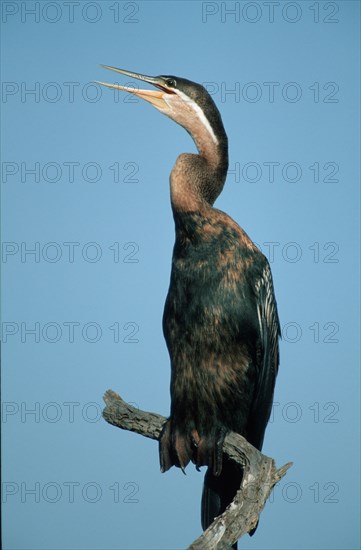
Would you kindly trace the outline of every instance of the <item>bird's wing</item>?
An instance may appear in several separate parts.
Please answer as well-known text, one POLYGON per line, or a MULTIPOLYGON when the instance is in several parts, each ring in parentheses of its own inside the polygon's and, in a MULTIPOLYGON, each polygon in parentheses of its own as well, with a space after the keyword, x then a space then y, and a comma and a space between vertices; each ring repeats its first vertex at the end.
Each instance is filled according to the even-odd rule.
POLYGON ((257 361, 257 376, 251 412, 247 432, 249 442, 261 450, 265 429, 271 413, 275 381, 278 370, 279 362, 279 349, 278 342, 280 335, 280 327, 274 291, 271 271, 267 260, 260 277, 256 282, 255 288, 256 292, 257 309, 260 332, 260 345, 258 346, 257 361))

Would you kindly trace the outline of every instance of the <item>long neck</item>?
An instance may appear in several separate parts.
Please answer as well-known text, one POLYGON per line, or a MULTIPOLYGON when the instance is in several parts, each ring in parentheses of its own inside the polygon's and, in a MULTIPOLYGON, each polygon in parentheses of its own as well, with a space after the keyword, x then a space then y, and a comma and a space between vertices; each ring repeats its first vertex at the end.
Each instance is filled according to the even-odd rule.
POLYGON ((206 126, 198 126, 187 130, 191 135, 198 149, 198 154, 183 153, 177 159, 170 176, 172 206, 175 217, 183 213, 198 211, 211 208, 214 202, 221 192, 225 182, 228 166, 228 141, 222 125, 223 132, 217 133, 217 138, 206 126))

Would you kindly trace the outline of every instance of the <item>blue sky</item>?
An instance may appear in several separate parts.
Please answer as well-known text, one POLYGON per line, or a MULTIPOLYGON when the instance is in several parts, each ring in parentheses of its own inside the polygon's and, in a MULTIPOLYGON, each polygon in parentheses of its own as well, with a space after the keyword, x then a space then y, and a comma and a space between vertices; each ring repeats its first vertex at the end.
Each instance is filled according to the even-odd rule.
POLYGON ((102 63, 152 75, 175 74, 206 85, 221 111, 230 144, 230 170, 225 188, 215 205, 235 218, 270 259, 282 326, 281 363, 272 415, 263 449, 279 466, 291 460, 295 465, 275 489, 253 538, 245 537, 239 547, 253 549, 359 549, 359 124, 359 2, 74 2, 1 2, 2 6, 2 260, 3 276, 2 313, 3 545, 6 550, 182 549, 200 534, 200 499, 203 476, 189 466, 185 477, 175 468, 163 476, 159 472, 157 443, 111 427, 100 418, 103 392, 110 387, 142 409, 169 414, 169 361, 161 329, 162 310, 168 287, 174 231, 169 199, 168 176, 178 153, 195 150, 188 133, 148 105, 94 85, 93 80, 114 81, 114 75, 97 66, 102 63))

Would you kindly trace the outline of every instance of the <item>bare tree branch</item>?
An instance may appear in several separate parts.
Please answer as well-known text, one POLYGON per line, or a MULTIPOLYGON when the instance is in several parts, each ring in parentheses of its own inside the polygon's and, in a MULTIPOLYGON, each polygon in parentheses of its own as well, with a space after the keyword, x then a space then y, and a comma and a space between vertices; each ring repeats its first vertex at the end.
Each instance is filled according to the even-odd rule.
MULTIPOLYGON (((244 473, 241 485, 233 501, 227 508, 223 514, 218 517, 201 536, 190 545, 188 550, 229 550, 238 539, 257 525, 259 515, 263 509, 274 485, 285 475, 292 463, 288 463, 279 469, 276 468, 274 460, 264 455, 250 444, 241 436, 235 433, 231 433, 226 436, 224 443, 223 451, 227 456, 242 466, 244 473)), ((163 426, 167 419, 158 414, 141 411, 128 404, 117 394, 109 389, 104 396, 106 406, 103 412, 104 419, 109 423, 117 427, 134 432, 152 439, 159 440, 163 426)))

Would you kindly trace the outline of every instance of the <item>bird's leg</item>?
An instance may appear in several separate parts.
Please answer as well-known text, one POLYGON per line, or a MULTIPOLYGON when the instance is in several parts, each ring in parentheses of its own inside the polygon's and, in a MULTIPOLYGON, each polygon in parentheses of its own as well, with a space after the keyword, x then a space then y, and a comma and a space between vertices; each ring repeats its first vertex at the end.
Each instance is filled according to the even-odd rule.
POLYGON ((171 418, 169 418, 164 426, 160 437, 159 444, 160 461, 161 471, 165 472, 173 466, 180 467, 185 474, 185 468, 192 459, 193 461, 194 449, 196 448, 199 437, 195 429, 193 430, 190 435, 183 433, 175 426, 174 426, 171 418))
POLYGON ((209 466, 214 476, 220 476, 222 469, 223 444, 227 431, 223 426, 219 426, 209 435, 200 436, 198 431, 194 428, 186 431, 181 430, 175 425, 170 417, 165 424, 162 431, 159 442, 160 465, 162 473, 174 466, 181 468, 183 472, 191 460, 196 466, 197 470, 202 466, 209 466))
POLYGON ((196 448, 197 448, 199 444, 200 440, 199 434, 198 433, 196 429, 193 429, 191 433, 191 442, 195 449, 196 448))
POLYGON ((219 429, 218 434, 214 448, 213 465, 213 473, 215 476, 219 476, 222 470, 223 445, 227 430, 223 427, 219 429))
POLYGON ((222 470, 223 445, 227 430, 222 426, 218 426, 211 435, 206 435, 201 437, 196 450, 196 458, 195 462, 198 470, 200 466, 208 465, 214 476, 219 476, 222 470))
POLYGON ((167 471, 173 466, 173 462, 171 456, 171 450, 170 446, 171 438, 171 423, 169 418, 164 425, 160 436, 159 443, 159 447, 160 467, 162 473, 167 471))

